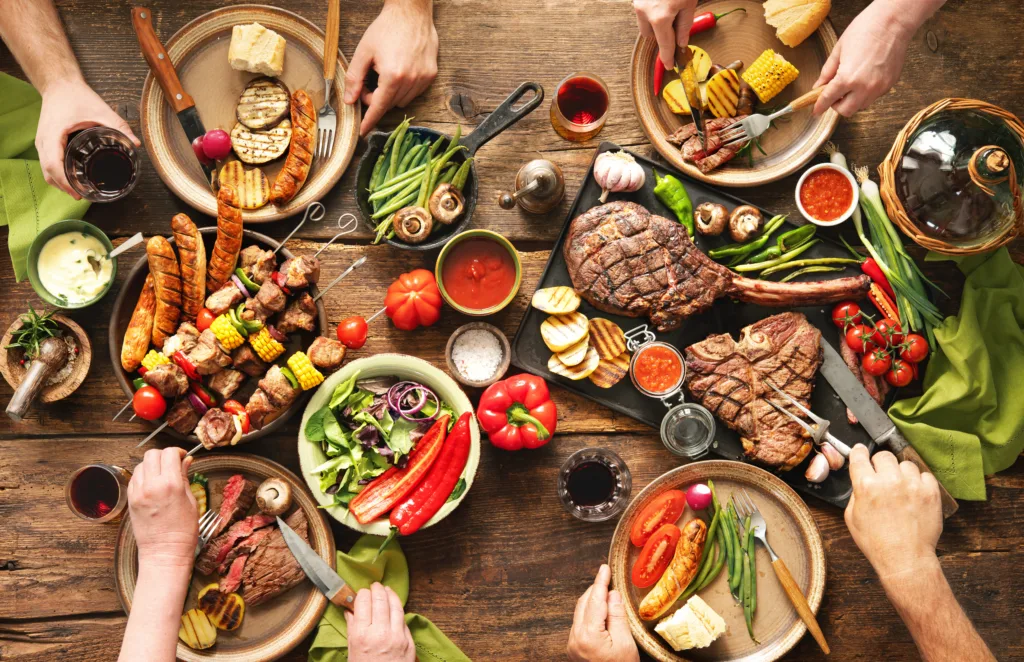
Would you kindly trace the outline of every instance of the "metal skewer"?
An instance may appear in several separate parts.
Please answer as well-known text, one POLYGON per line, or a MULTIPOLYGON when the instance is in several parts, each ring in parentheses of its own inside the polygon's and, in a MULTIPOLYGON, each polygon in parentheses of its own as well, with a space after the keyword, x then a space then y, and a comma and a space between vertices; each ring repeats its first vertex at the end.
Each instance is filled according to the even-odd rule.
POLYGON ((363 256, 358 259, 347 269, 334 279, 331 283, 321 290, 318 293, 313 299, 314 302, 320 299, 329 290, 353 271, 360 266, 366 261, 366 256, 363 256))
POLYGON ((114 416, 111 420, 114 421, 130 407, 133 403, 133 399, 129 399, 129 400, 114 416))
POLYGON ((186 457, 192 456, 193 455, 204 448, 204 444, 200 443, 188 452, 185 456, 186 457))
POLYGON ((352 214, 347 212, 340 215, 337 224, 340 231, 321 247, 313 256, 315 258, 329 246, 341 237, 351 233, 356 229, 359 220, 352 214))
POLYGON ((135 448, 140 448, 153 438, 165 428, 170 424, 166 421, 165 421, 150 434, 139 443, 135 448))
POLYGON ((278 246, 272 253, 276 254, 296 232, 304 225, 307 220, 318 222, 323 219, 326 214, 326 209, 320 202, 311 202, 306 208, 303 218, 278 246))

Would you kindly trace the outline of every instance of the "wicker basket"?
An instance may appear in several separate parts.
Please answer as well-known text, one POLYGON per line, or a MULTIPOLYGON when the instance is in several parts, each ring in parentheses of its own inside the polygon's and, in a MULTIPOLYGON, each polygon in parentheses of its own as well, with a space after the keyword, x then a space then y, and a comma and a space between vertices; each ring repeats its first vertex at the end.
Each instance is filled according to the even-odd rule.
POLYGON ((1019 236, 1024 236, 1024 206, 1016 170, 1012 161, 998 145, 988 145, 978 148, 971 162, 970 175, 976 185, 990 195, 994 195, 993 186, 1007 182, 1013 202, 1015 221, 1002 232, 980 243, 966 247, 951 244, 933 236, 923 234, 920 229, 908 216, 896 192, 896 173, 909 140, 925 120, 943 111, 970 110, 991 116, 1004 122, 1024 144, 1024 123, 1013 114, 995 105, 973 99, 947 98, 928 106, 915 115, 900 132, 884 162, 878 168, 881 180, 880 193, 889 216, 907 236, 923 247, 936 252, 953 255, 965 255, 986 252, 1001 247, 1019 236), (987 157, 992 166, 983 173, 974 165, 979 161, 985 161, 987 157), (994 171, 1002 176, 993 176, 994 171))

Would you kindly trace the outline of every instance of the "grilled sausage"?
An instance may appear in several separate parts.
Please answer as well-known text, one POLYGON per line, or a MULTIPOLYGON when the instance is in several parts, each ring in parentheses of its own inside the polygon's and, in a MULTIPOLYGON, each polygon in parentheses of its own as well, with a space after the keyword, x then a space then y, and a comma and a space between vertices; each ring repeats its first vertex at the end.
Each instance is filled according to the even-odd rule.
POLYGON ((148 274, 123 339, 121 354, 121 363, 124 370, 131 373, 137 370, 149 347, 154 321, 156 305, 153 275, 148 274))
POLYGON ((175 333, 181 313, 181 303, 182 299, 180 271, 177 258, 168 240, 158 235, 148 240, 146 248, 150 273, 153 278, 156 303, 153 327, 151 336, 154 346, 161 348, 166 340, 175 333))
POLYGON ((186 214, 177 214, 172 218, 171 225, 179 255, 182 284, 182 309, 185 320, 195 320, 203 306, 206 280, 206 251, 199 230, 186 214))
POLYGON ((291 96, 291 111, 292 133, 288 156, 274 183, 270 197, 270 202, 276 205, 284 205, 293 199, 307 178, 311 167, 316 134, 317 115, 312 101, 304 90, 298 89, 291 96))
POLYGON ((243 222, 241 211, 238 207, 237 191, 232 186, 222 185, 218 194, 217 205, 218 212, 217 227, 217 237, 209 261, 207 269, 206 287, 208 292, 216 292, 228 281, 234 270, 241 247, 243 222))
POLYGON ((693 519, 684 526, 672 561, 653 589, 643 598, 638 611, 642 620, 651 621, 663 615, 673 606, 698 571, 707 533, 707 525, 701 519, 693 519))

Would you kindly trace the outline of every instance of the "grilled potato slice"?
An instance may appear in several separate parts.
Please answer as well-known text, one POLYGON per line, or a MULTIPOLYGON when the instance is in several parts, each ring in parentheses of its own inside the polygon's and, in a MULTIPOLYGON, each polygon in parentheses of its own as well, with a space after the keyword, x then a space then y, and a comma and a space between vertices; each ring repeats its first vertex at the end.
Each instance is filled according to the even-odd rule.
POLYGON ((182 615, 179 637, 186 645, 195 650, 202 650, 210 648, 216 643, 217 631, 207 614, 197 608, 189 611, 182 615))
POLYGON ((577 310, 581 303, 581 298, 571 287, 563 286, 556 286, 537 290, 532 297, 531 304, 534 308, 552 315, 568 314, 577 310))
POLYGON ((562 351, 555 353, 562 363, 567 366, 576 366, 583 362, 586 356, 589 345, 589 334, 573 345, 562 351))
POLYGON ((548 361, 548 368, 552 373, 577 381, 587 378, 596 370, 600 362, 600 358, 596 351, 593 347, 588 347, 584 360, 579 364, 575 366, 568 366, 561 362, 557 354, 553 354, 548 361))
POLYGON ((545 343, 552 352, 560 352, 577 343, 588 334, 588 322, 586 316, 578 312, 574 312, 564 315, 553 315, 549 317, 542 323, 540 328, 542 337, 545 343))
POLYGON ((601 359, 608 360, 614 359, 626 351, 626 341, 624 331, 615 323, 603 318, 593 318, 589 323, 591 345, 595 347, 601 359))
POLYGON ((707 105, 716 118, 732 117, 736 115, 740 94, 740 79, 737 73, 731 69, 723 69, 709 79, 707 85, 707 105))
POLYGON ((248 164, 257 165, 269 162, 282 156, 289 147, 292 134, 291 120, 284 119, 274 127, 263 130, 253 130, 238 122, 233 128, 230 135, 233 149, 240 160, 248 164))
POLYGON ((283 82, 275 78, 264 77, 254 79, 248 83, 242 92, 236 106, 236 120, 249 129, 260 130, 274 126, 288 116, 290 107, 290 92, 283 82))
POLYGON ((614 386, 622 380, 628 372, 631 358, 629 351, 625 351, 617 357, 610 359, 606 359, 602 358, 594 372, 588 376, 590 381, 600 388, 608 389, 614 386))
POLYGON ((210 584, 200 592, 198 599, 198 606, 209 618, 211 622, 216 628, 227 631, 233 631, 240 627, 244 616, 245 607, 244 600, 236 593, 227 593, 220 591, 217 584, 210 584))
POLYGON ((238 205, 240 209, 257 209, 268 203, 270 192, 269 180, 259 168, 246 169, 240 161, 231 161, 224 164, 220 170, 219 177, 220 186, 232 186, 237 193, 238 205))

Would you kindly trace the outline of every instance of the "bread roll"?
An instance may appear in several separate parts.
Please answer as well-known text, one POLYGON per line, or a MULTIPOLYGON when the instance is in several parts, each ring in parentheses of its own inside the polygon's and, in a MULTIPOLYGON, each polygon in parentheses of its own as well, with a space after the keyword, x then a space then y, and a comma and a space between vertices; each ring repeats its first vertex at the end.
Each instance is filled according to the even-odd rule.
POLYGON ((186 214, 177 214, 172 218, 171 225, 179 255, 182 284, 182 308, 185 320, 194 321, 204 304, 206 277, 206 250, 198 229, 186 214))
POLYGON ((831 0, 767 0, 764 4, 765 18, 768 24, 776 29, 777 36, 786 46, 795 47, 816 31, 821 24, 827 17, 831 7, 831 0))

